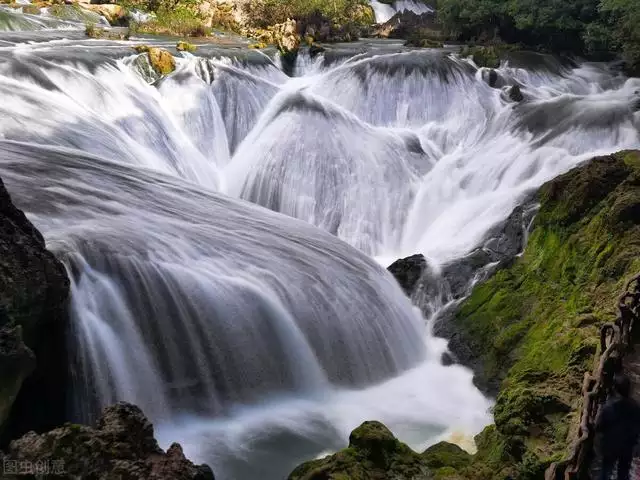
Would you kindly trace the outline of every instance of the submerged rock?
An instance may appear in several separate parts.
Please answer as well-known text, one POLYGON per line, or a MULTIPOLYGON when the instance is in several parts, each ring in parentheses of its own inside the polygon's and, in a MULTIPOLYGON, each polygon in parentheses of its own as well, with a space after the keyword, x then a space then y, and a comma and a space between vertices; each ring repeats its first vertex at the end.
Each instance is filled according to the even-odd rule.
POLYGON ((50 428, 62 420, 65 408, 65 392, 68 366, 66 361, 65 334, 67 323, 67 300, 69 292, 69 282, 63 265, 47 250, 42 236, 19 209, 14 206, 4 185, 0 180, 0 438, 5 439, 19 435, 31 429, 43 429, 50 428))
MULTIPOLYGON (((154 480, 214 480, 213 471, 206 465, 196 466, 185 457, 179 444, 175 443, 165 453, 159 446, 154 437, 153 426, 137 406, 125 403, 119 403, 105 409, 95 428, 82 425, 68 424, 43 434, 29 433, 10 444, 8 452, 3 459, 5 465, 10 465, 14 462, 32 465, 45 465, 50 469, 58 466, 58 472, 47 472, 56 474, 56 478, 68 479, 83 478, 105 479, 120 478, 154 480)), ((19 480, 19 476, 6 475, 2 478, 19 480)))
POLYGON ((381 423, 374 421, 369 421, 364 423, 352 432, 349 439, 349 447, 325 458, 306 462, 295 469, 289 476, 288 480, 339 480, 343 479, 358 480, 382 480, 386 479, 403 480, 424 480, 431 479, 432 475, 424 459, 405 444, 401 442, 381 423))

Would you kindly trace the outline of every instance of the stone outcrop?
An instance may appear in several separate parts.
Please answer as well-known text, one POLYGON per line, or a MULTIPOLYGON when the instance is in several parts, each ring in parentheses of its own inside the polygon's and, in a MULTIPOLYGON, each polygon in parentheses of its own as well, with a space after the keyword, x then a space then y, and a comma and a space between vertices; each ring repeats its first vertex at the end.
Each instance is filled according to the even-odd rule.
POLYGON ((383 424, 373 421, 364 423, 350 434, 349 447, 334 454, 321 459, 306 462, 295 469, 289 476, 288 480, 338 480, 342 479, 359 480, 381 480, 385 479, 404 480, 427 480, 433 478, 424 459, 405 444, 399 441, 383 424))
POLYGON ((67 324, 67 300, 69 293, 69 282, 63 265, 47 250, 43 237, 20 210, 14 206, 6 189, 0 180, 0 438, 6 439, 32 429, 47 429, 61 421, 64 414, 67 369, 65 343, 65 331, 67 324))
POLYGON ((470 468, 477 480, 512 478, 533 479, 542 478, 549 463, 563 456, 569 439, 575 438, 573 419, 581 406, 581 387, 585 371, 591 371, 598 346, 599 326, 615 319, 616 299, 627 280, 640 270, 640 152, 622 152, 613 155, 595 158, 542 186, 534 199, 541 205, 532 225, 524 252, 485 281, 476 284, 471 293, 448 318, 448 323, 457 336, 459 344, 466 347, 478 386, 496 395, 494 414, 495 425, 488 427, 476 440, 478 451, 470 468))
POLYGON ((396 261, 387 268, 396 279, 402 288, 409 297, 412 294, 423 274, 428 267, 425 257, 421 254, 416 254, 396 261))
POLYGON ((149 64, 156 74, 162 76, 172 73, 176 67, 175 59, 170 52, 162 48, 144 45, 139 45, 134 47, 137 53, 146 54, 149 64))
POLYGON ((442 46, 442 41, 446 39, 436 18, 435 14, 429 13, 417 14, 411 11, 406 10, 396 14, 386 22, 375 26, 371 31, 371 35, 375 37, 382 38, 402 39, 407 40, 407 46, 426 48, 437 48, 442 46))
POLYGON ((125 403, 119 403, 105 409, 95 428, 83 425, 67 424, 44 434, 28 433, 18 440, 12 441, 4 458, 5 474, 2 478, 9 480, 21 478, 19 468, 25 465, 34 470, 40 466, 42 473, 54 474, 55 478, 66 479, 87 478, 100 479, 189 480, 214 480, 213 471, 206 465, 196 466, 185 457, 179 444, 173 443, 165 453, 159 446, 154 437, 153 427, 138 407, 125 403), (16 466, 15 476, 6 468, 16 466))

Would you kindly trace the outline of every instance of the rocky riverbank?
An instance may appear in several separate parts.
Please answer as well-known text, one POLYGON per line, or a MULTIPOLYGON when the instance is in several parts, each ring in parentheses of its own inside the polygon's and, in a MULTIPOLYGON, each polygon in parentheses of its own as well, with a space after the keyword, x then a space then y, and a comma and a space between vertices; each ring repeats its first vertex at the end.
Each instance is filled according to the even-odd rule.
MULTIPOLYGON (((543 186, 533 200, 539 205, 523 255, 513 258, 514 241, 501 263, 487 280, 476 285, 468 296, 443 318, 436 321, 448 323, 442 333, 455 340, 450 345, 456 358, 474 369, 477 384, 489 394, 497 394, 494 415, 495 422, 476 437, 477 455, 461 458, 454 446, 442 443, 421 455, 419 465, 428 467, 429 474, 398 473, 394 478, 488 479, 541 479, 549 463, 563 458, 575 433, 571 429, 580 406, 580 390, 583 374, 592 367, 598 346, 599 326, 615 317, 614 298, 628 277, 640 268, 640 152, 633 151, 595 158, 543 186)), ((367 471, 371 464, 351 445, 348 449, 328 458, 307 463, 295 470, 290 478, 307 480, 323 478, 336 479, 355 471, 367 471)), ((424 261, 418 255, 389 267, 405 289, 416 300, 425 297, 415 296, 420 289, 433 288, 433 275, 424 261)), ((375 454, 384 458, 392 458, 398 446, 389 440, 389 452, 375 454)), ((416 458, 417 452, 407 453, 410 458, 416 458)), ((515 238, 512 233, 502 239, 515 238)))

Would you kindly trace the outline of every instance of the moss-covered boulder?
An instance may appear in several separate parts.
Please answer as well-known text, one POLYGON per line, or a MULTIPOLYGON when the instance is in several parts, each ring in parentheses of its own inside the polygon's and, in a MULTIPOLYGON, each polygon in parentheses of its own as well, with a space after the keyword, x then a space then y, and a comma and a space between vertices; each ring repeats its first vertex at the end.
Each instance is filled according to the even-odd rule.
POLYGON ((615 318, 615 301, 626 280, 640 270, 640 152, 622 152, 614 155, 595 158, 544 185, 536 195, 540 205, 524 254, 485 282, 476 286, 450 321, 465 347, 479 360, 476 376, 478 385, 495 385, 499 392, 494 410, 495 424, 477 438, 478 452, 472 467, 474 479, 504 479, 507 475, 522 479, 539 479, 547 466, 564 455, 580 405, 580 389, 584 372, 591 369, 598 346, 599 325, 615 318))
POLYGON ((65 345, 65 331, 67 327, 67 300, 69 293, 69 283, 64 267, 47 249, 42 236, 19 209, 15 207, 4 185, 0 180, 0 442, 31 429, 41 429, 50 428, 63 418, 65 410, 65 391, 68 367, 65 345))
POLYGON ((467 58, 471 58, 478 67, 497 68, 500 66, 500 58, 501 52, 499 48, 495 46, 466 46, 461 48, 460 53, 461 56, 467 58))
MULTIPOLYGON (((21 438, 11 442, 7 454, 1 459, 4 465, 19 465, 23 462, 28 466, 46 465, 53 477, 63 479, 91 478, 110 479, 189 480, 214 480, 213 471, 206 465, 196 466, 185 457, 179 444, 174 443, 165 453, 159 446, 154 437, 153 427, 138 407, 125 403, 119 403, 105 409, 95 428, 87 426, 68 423, 42 435, 31 432, 21 438)), ((23 478, 16 472, 9 471, 5 468, 3 479, 10 480, 23 478)))
POLYGON ((151 47, 144 45, 133 47, 139 53, 146 53, 148 57, 149 63, 158 75, 167 75, 173 72, 176 67, 175 59, 171 53, 164 49, 157 47, 151 47))
POLYGON ((179 41, 176 46, 176 50, 181 52, 184 51, 191 53, 195 52, 197 50, 197 46, 192 44, 185 41, 179 41))
POLYGON ((325 458, 304 463, 295 469, 289 476, 289 480, 384 480, 388 479, 401 480, 425 480, 433 478, 429 469, 424 459, 405 444, 396 439, 392 433, 381 423, 373 421, 364 423, 350 434, 349 447, 325 458))
POLYGON ((472 460, 472 456, 457 445, 445 442, 441 442, 428 448, 422 455, 428 467, 433 470, 436 476, 449 476, 453 474, 453 469, 455 471, 464 469, 470 465, 472 460))

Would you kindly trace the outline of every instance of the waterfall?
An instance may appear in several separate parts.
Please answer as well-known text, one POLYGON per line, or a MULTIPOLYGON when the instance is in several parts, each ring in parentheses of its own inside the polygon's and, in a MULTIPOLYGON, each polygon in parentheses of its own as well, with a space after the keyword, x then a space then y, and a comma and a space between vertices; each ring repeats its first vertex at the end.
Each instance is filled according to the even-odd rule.
POLYGON ((374 10, 375 18, 377 23, 384 23, 391 19, 396 14, 405 11, 410 11, 419 14, 433 12, 433 8, 424 3, 420 0, 396 0, 390 3, 377 0, 370 0, 370 4, 374 10))
POLYGON ((406 51, 384 44, 371 50, 358 45, 311 57, 301 51, 291 79, 266 54, 217 45, 201 46, 196 55, 179 54, 175 73, 160 79, 126 43, 79 40, 72 31, 0 34, 7 47, 0 50, 0 174, 17 204, 43 233, 48 245, 65 264, 72 280, 73 418, 90 421, 100 407, 121 399, 137 403, 153 421, 163 446, 179 440, 192 460, 210 463, 219 479, 282 479, 297 463, 345 445, 351 429, 367 419, 381 420, 412 447, 421 448, 457 430, 473 435, 490 421, 489 402, 473 387, 471 372, 459 366, 444 367, 440 360, 447 343, 432 336, 430 327, 379 263, 417 252, 425 254, 435 268, 468 253, 534 189, 592 155, 638 147, 638 80, 623 78, 604 64, 562 63, 550 57, 512 55, 497 71, 496 89, 485 82, 490 72, 445 51, 406 51), (518 104, 508 101, 506 88, 518 83, 526 100, 518 104))

